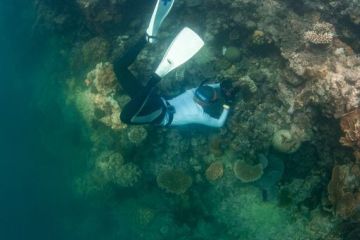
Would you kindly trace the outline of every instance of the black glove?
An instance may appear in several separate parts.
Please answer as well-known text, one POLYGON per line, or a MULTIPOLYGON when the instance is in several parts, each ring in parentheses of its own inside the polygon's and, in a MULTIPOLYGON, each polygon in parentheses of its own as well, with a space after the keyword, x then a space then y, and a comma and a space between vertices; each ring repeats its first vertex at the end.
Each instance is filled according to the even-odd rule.
POLYGON ((223 96, 225 100, 225 103, 228 104, 228 105, 233 103, 235 98, 236 93, 239 91, 239 88, 233 86, 232 81, 228 80, 225 80, 220 83, 220 88, 223 96))

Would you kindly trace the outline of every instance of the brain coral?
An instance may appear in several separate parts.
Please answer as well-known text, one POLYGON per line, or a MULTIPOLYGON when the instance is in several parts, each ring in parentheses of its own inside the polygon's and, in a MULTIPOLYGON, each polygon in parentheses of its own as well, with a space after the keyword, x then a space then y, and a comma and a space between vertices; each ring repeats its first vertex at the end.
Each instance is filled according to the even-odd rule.
POLYGON ((157 183, 160 188, 164 189, 168 192, 176 194, 182 194, 186 192, 188 188, 192 185, 192 178, 186 174, 183 170, 177 169, 173 169, 171 170, 166 170, 160 173, 157 177, 157 183))
POLYGON ((261 163, 254 165, 247 164, 246 162, 240 160, 236 162, 235 163, 233 168, 235 176, 243 182, 247 183, 249 182, 253 182, 259 179, 260 179, 263 174, 263 167, 261 163))

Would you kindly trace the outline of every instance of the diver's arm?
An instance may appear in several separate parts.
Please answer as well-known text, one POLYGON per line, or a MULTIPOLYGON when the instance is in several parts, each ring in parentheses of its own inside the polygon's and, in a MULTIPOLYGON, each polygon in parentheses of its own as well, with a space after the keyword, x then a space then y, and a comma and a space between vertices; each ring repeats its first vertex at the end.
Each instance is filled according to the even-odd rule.
POLYGON ((203 120, 202 124, 212 127, 216 127, 219 128, 223 126, 227 117, 228 117, 229 111, 229 106, 227 105, 222 106, 224 107, 223 111, 221 115, 218 119, 216 118, 214 118, 209 115, 205 113, 204 114, 204 122, 203 120))

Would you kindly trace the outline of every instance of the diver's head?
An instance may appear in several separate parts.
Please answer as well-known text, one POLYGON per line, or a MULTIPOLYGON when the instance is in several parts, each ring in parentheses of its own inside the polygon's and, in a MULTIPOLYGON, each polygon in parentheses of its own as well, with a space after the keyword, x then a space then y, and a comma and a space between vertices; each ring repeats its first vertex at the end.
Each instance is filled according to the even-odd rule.
POLYGON ((213 88, 213 87, 206 85, 200 85, 196 90, 194 96, 194 100, 199 104, 202 106, 206 106, 211 104, 217 101, 218 99, 218 95, 216 89, 213 88))

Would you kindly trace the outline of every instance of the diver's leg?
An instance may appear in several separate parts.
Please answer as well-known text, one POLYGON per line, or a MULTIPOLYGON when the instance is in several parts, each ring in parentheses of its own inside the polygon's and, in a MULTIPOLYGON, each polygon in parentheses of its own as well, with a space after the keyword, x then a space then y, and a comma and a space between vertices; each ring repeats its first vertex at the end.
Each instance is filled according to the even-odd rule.
POLYGON ((141 50, 144 48, 147 42, 145 36, 143 36, 136 41, 134 45, 129 48, 123 55, 115 59, 113 63, 115 73, 118 80, 122 87, 131 98, 135 97, 142 89, 143 87, 141 83, 131 72, 128 68, 136 59, 141 50))
POLYGON ((124 123, 131 124, 158 123, 157 124, 161 123, 164 116, 164 103, 160 96, 156 93, 155 89, 156 83, 160 80, 158 77, 154 76, 138 95, 130 100, 123 109, 121 113, 120 118, 124 123))

